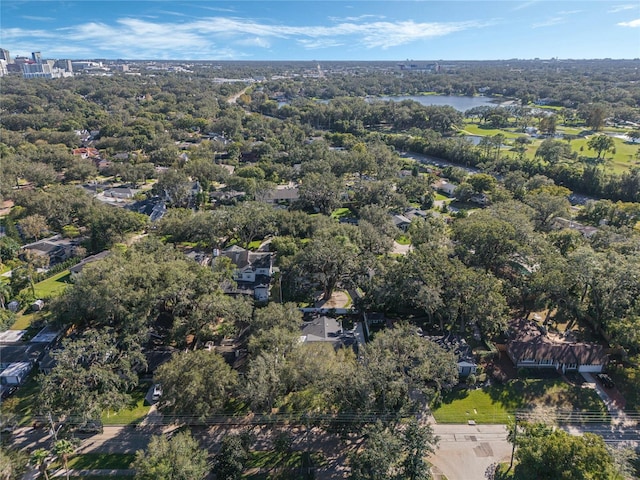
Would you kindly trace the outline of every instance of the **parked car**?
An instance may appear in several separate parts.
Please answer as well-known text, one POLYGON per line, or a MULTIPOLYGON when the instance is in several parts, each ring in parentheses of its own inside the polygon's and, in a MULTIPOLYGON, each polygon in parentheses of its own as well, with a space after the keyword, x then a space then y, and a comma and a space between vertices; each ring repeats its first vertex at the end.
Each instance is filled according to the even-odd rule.
POLYGON ((76 433, 87 434, 98 434, 104 431, 102 422, 99 420, 92 420, 78 426, 75 430, 76 433))
POLYGON ((605 388, 612 388, 615 386, 613 381, 609 375, 605 374, 600 374, 599 373, 598 378, 605 388))
POLYGON ((152 400, 154 401, 158 401, 162 394, 162 389, 160 384, 155 384, 153 388, 152 396, 152 400))

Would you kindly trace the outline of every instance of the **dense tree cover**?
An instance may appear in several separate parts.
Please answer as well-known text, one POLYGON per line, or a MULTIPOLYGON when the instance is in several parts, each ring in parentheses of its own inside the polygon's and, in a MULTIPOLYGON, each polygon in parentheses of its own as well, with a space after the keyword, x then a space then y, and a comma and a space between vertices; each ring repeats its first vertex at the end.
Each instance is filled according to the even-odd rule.
POLYGON ((437 440, 429 426, 421 426, 414 420, 402 428, 396 425, 384 425, 380 422, 367 427, 363 433, 363 441, 358 451, 354 452, 350 458, 351 472, 349 477, 353 480, 389 480, 396 479, 419 480, 427 480, 431 478, 430 469, 425 460, 425 456, 434 451, 437 444, 437 440))
POLYGON ((196 440, 187 432, 180 432, 170 438, 170 439, 162 435, 152 436, 147 449, 136 452, 136 457, 132 465, 135 471, 135 478, 142 480, 191 480, 204 479, 209 474, 210 466, 206 450, 200 448, 196 440))
POLYGON ((571 479, 611 479, 620 478, 612 456, 601 437, 587 432, 582 436, 574 436, 560 429, 556 429, 540 424, 524 424, 517 436, 515 456, 517 460, 514 472, 513 478, 518 480, 571 479))

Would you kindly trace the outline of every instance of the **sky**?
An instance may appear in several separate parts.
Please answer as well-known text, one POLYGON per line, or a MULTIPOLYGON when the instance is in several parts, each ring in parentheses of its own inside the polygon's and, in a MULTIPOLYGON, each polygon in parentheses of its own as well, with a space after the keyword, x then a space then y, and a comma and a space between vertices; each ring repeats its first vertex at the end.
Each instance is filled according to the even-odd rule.
POLYGON ((158 0, 136 1, 97 0, 63 1, 1 0, 0 5, 0 47, 9 50, 11 55, 29 55, 40 50, 43 58, 72 59, 239 60, 361 60, 366 61, 531 59, 640 58, 640 0, 561 1, 549 0, 529 1, 507 0, 497 1, 373 0, 221 1, 199 0, 180 1, 158 0))

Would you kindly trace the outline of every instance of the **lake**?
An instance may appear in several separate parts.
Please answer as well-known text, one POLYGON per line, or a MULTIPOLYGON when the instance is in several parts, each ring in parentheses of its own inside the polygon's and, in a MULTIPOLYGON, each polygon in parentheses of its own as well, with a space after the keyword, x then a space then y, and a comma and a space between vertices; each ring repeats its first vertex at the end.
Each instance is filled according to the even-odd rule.
POLYGON ((380 100, 383 101, 394 101, 399 102, 405 100, 412 100, 424 105, 435 105, 442 106, 447 105, 451 106, 457 110, 463 112, 472 108, 480 106, 498 106, 491 97, 479 96, 472 97, 468 96, 428 95, 420 96, 391 96, 371 97, 367 100, 372 101, 380 100))

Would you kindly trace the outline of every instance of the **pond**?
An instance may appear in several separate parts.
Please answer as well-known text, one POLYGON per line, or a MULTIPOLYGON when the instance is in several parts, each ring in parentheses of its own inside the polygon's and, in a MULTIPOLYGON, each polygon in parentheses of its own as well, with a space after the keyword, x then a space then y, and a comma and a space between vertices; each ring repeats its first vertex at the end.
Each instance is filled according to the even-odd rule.
POLYGON ((457 110, 463 112, 472 108, 480 106, 498 106, 494 98, 483 96, 459 96, 437 95, 424 95, 420 96, 385 96, 369 98, 369 101, 381 100, 382 101, 393 101, 400 102, 404 100, 412 100, 424 105, 435 105, 442 106, 447 105, 451 106, 457 110))

